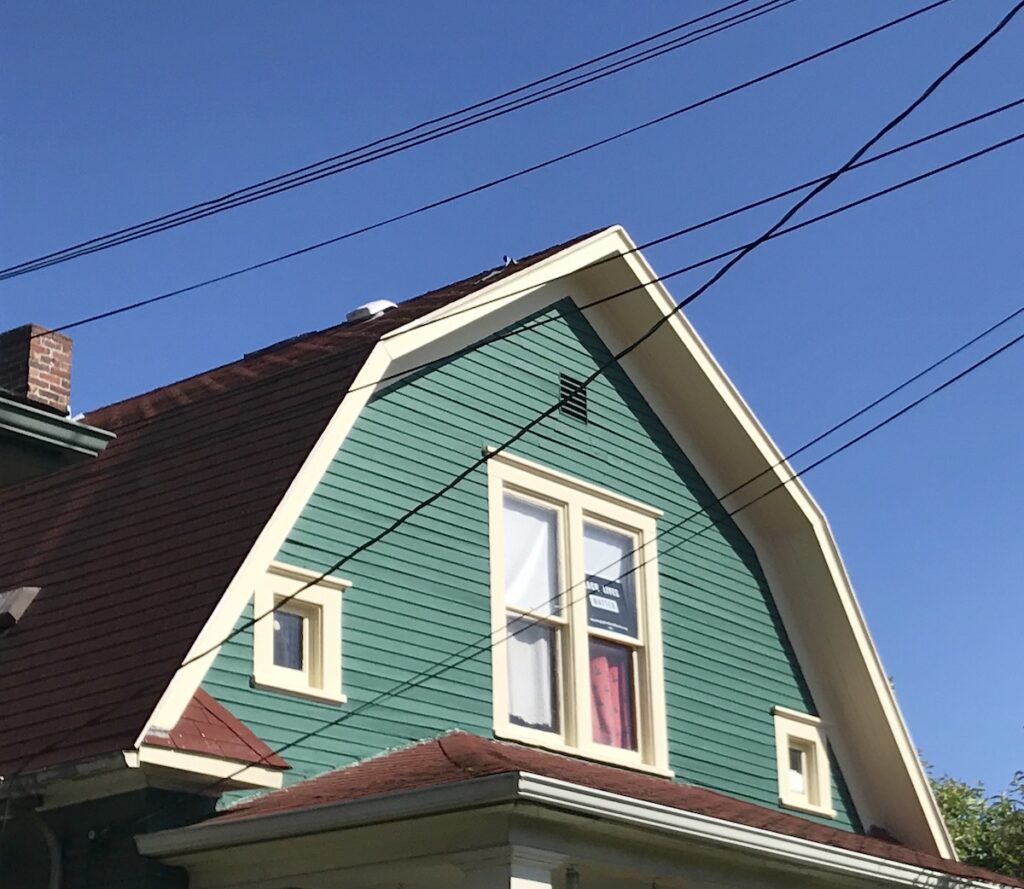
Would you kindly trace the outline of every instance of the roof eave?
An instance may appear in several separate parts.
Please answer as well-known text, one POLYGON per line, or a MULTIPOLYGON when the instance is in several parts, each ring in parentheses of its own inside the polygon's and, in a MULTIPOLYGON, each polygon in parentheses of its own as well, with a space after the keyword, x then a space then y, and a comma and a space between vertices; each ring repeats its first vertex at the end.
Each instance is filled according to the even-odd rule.
MULTIPOLYGON (((511 803, 528 803, 621 825, 653 831, 729 851, 769 859, 781 865, 794 865, 832 876, 841 875, 892 886, 947 887, 952 875, 860 853, 600 790, 528 772, 515 771, 475 779, 256 816, 200 824, 135 837, 141 854, 177 863, 195 855, 247 845, 352 828, 511 803)), ((983 889, 1004 884, 957 877, 958 885, 983 889)))

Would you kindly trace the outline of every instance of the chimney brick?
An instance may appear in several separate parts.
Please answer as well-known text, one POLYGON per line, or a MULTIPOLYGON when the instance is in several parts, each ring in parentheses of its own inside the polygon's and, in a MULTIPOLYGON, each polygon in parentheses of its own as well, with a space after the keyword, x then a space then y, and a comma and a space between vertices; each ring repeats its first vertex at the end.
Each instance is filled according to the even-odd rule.
POLYGON ((66 416, 69 411, 72 340, 61 333, 52 332, 36 324, 29 324, 0 334, 0 388, 15 397, 35 405, 51 409, 66 416))

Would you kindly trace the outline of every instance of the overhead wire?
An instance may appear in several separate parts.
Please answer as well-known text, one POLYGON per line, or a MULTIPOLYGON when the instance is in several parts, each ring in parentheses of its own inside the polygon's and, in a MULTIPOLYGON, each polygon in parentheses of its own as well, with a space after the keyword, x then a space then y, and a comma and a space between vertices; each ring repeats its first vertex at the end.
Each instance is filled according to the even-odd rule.
MULTIPOLYGON (((584 585, 583 581, 577 581, 525 613, 517 612, 515 622, 522 625, 517 629, 500 631, 504 634, 495 640, 493 630, 464 646, 456 654, 450 655, 441 662, 368 699, 335 719, 320 725, 273 749, 272 755, 279 755, 321 733, 350 720, 387 699, 397 697, 436 678, 497 647, 525 630, 529 620, 543 618, 547 606, 558 606, 567 610, 586 596, 585 590, 578 598, 562 603, 561 599, 576 588, 584 585)), ((691 534, 637 563, 616 579, 621 581, 656 558, 660 558, 733 519, 737 514, 807 474, 908 413, 1020 343, 1024 338, 1021 333, 906 405, 801 469, 791 473, 743 504, 728 510, 691 534)), ((681 528, 692 519, 707 514, 706 508, 698 508, 628 552, 630 556, 654 549, 652 543, 681 528)), ((923 370, 832 428, 841 428, 928 372, 923 370)), ((789 458, 785 457, 715 500, 718 504, 780 466, 787 464, 789 458)), ((203 792, 207 793, 236 778, 253 765, 249 764, 204 786, 203 792)), ((935 367, 967 348, 986 334, 982 333, 930 366, 935 367)), ((830 434, 832 430, 826 430, 792 453, 801 453, 830 434)), ((617 561, 604 568, 616 567, 617 561)), ((1024 313, 1024 307, 1013 315, 1024 313)))
POLYGON ((83 318, 52 329, 56 331, 68 330, 158 303, 248 274, 307 254, 488 190, 566 161, 650 128, 805 65, 899 25, 948 3, 953 0, 937 0, 931 3, 773 70, 634 126, 473 187, 388 218, 209 278, 83 318))
MULTIPOLYGON (((627 253, 637 252, 658 245, 765 205, 817 184, 826 177, 819 176, 694 224, 658 237, 630 249, 627 253)), ((1024 98, 1020 98, 972 116, 858 162, 852 169, 864 167, 981 121, 1003 113, 1024 104, 1024 98)), ((42 331, 34 336, 43 336, 49 333, 67 331, 160 302, 188 291, 179 289, 99 313, 42 331)), ((415 209, 347 232, 332 239, 332 244, 363 234, 437 207, 439 202, 432 202, 415 209)), ((619 257, 611 256, 590 264, 587 268, 593 268, 619 257)), ((456 310, 435 320, 446 320, 460 313, 456 310)), ((446 200, 457 200, 471 192, 463 192, 446 200)), ((519 293, 514 292, 495 299, 506 299, 519 293)), ((437 322, 427 320, 424 325, 437 322)), ((203 283, 192 289, 207 285, 203 283)), ((489 183, 481 187, 490 187, 489 183)))
MULTIPOLYGON (((796 0, 767 0, 758 6, 706 26, 662 44, 614 61, 594 71, 576 75, 564 82, 537 91, 408 138, 398 138, 430 125, 423 124, 323 161, 196 205, 101 236, 0 270, 0 281, 16 277, 145 237, 332 176, 437 140, 590 84, 784 8, 796 0)), ((743 0, 670 29, 675 31, 752 0, 743 0)), ((496 99, 470 106, 467 111, 492 104, 496 99)), ((525 87, 503 94, 500 98, 522 92, 530 87, 525 87)), ((461 112, 444 116, 438 121, 446 121, 459 116, 461 112)), ((544 83, 563 75, 553 75, 540 81, 544 83)), ((627 47, 600 58, 617 54, 633 47, 627 47)), ((587 66, 581 63, 563 74, 587 66)))
MULTIPOLYGON (((579 384, 584 388, 654 335, 678 313, 705 293, 744 258, 780 232, 788 221, 811 200, 849 170, 867 151, 915 110, 950 76, 978 52, 1011 21, 1024 5, 1024 0, 1020 0, 993 29, 935 79, 923 93, 864 144, 841 166, 831 173, 810 192, 798 201, 775 223, 756 240, 748 243, 706 281, 629 345, 613 354, 579 384)), ((328 576, 357 555, 369 548, 436 501, 488 461, 510 447, 562 406, 572 394, 562 397, 498 446, 460 472, 440 489, 407 511, 381 531, 350 551, 320 575, 321 579, 328 576)), ((269 614, 272 610, 243 623, 217 645, 185 659, 178 670, 216 651, 222 643, 269 614)), ((342 717, 349 718, 361 710, 357 708, 342 717)), ((15 772, 15 777, 24 771, 24 764, 15 772)), ((313 580, 305 588, 316 584, 313 580)))
MULTIPOLYGON (((577 384, 577 388, 585 388, 645 343, 674 318, 686 306, 696 301, 745 258, 766 242, 813 199, 843 175, 876 144, 898 126, 929 98, 946 80, 978 53, 1008 25, 1024 6, 1024 0, 1019 0, 990 30, 933 80, 923 92, 855 151, 845 162, 794 204, 758 238, 747 245, 712 274, 708 279, 629 344, 613 353, 577 384)), ((321 579, 328 576, 431 505, 482 466, 504 452, 566 403, 574 393, 567 393, 497 446, 490 449, 439 489, 410 509, 380 532, 372 536, 336 561, 321 575, 321 579)), ((185 659, 183 665, 203 657, 217 650, 217 646, 185 659)), ((272 613, 274 608, 264 614, 239 623, 236 628, 243 628, 272 613)), ((999 355, 1007 346, 994 353, 999 355)), ((359 712, 358 706, 351 713, 359 712)))
MULTIPOLYGON (((773 239, 807 228, 870 202, 931 178, 1023 140, 1023 132, 938 166, 784 228, 773 235, 773 239)), ((439 357, 391 372, 372 382, 351 385, 348 391, 355 392, 406 377, 475 351, 492 343, 518 336, 558 320, 540 318, 487 335, 472 343, 439 357)), ((747 242, 695 261, 635 285, 601 296, 581 305, 572 303, 567 310, 581 314, 592 308, 623 297, 652 285, 665 282, 735 254, 751 243, 747 242)), ((496 296, 480 305, 502 301, 569 276, 556 276, 525 288, 496 296)), ((620 254, 616 253, 579 269, 588 269, 640 249, 643 245, 620 254)), ((231 428, 212 436, 206 434, 203 439, 206 445, 222 436, 229 437, 236 434, 231 428)), ((332 360, 330 355, 310 360, 309 364, 325 364, 332 360)), ((440 316, 436 320, 444 320, 469 309, 440 316)), ((647 244, 661 243, 675 234, 656 239, 647 244)), ((705 223, 679 230, 684 233, 705 223)))

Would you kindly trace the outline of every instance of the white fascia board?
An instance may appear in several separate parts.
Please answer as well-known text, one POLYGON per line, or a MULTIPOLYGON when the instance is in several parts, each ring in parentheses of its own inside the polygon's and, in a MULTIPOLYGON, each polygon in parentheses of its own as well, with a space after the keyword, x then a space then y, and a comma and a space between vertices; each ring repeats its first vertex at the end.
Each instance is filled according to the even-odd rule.
MULTIPOLYGON (((890 685, 825 515, 790 465, 684 314, 623 229, 613 230, 621 240, 624 260, 662 314, 671 316, 666 326, 676 337, 652 340, 623 360, 624 367, 713 490, 728 491, 764 470, 763 478, 723 504, 733 510, 779 482, 784 485, 755 509, 738 512, 735 521, 753 544, 771 582, 773 561, 784 562, 793 555, 782 547, 780 538, 798 539, 822 566, 812 585, 815 594, 835 593, 837 631, 849 635, 851 655, 842 665, 828 671, 819 670, 821 657, 808 655, 807 633, 795 619, 798 606, 786 607, 794 586, 792 578, 776 576, 770 584, 820 711, 828 718, 843 706, 850 669, 864 677, 863 687, 872 701, 858 701, 858 719, 868 719, 871 728, 863 733, 876 739, 885 734, 891 739, 890 771, 902 774, 908 789, 893 800, 895 784, 885 784, 889 811, 879 820, 894 833, 906 832, 902 839, 916 843, 931 842, 938 855, 955 860, 956 853, 890 685), (681 345, 697 370, 697 378, 677 379, 676 390, 690 393, 702 385, 720 413, 714 422, 713 447, 701 447, 687 438, 695 421, 674 422, 673 399, 662 391, 644 390, 645 362, 650 361, 655 373, 672 366, 678 375, 687 364, 671 358, 681 345)), ((830 738, 860 813, 870 819, 880 794, 878 782, 871 782, 870 766, 854 772, 842 739, 853 731, 850 716, 843 720, 825 719, 840 731, 830 738), (867 791, 859 783, 871 785, 867 791)), ((591 322, 613 351, 625 344, 615 342, 616 330, 603 324, 601 314, 593 314, 591 322)), ((633 323, 645 331, 652 320, 636 315, 633 323)), ((638 334, 630 330, 625 336, 630 340, 638 334)))
POLYGON ((879 884, 927 889, 948 889, 952 884, 969 889, 996 889, 1004 884, 972 880, 740 824, 526 772, 512 772, 450 784, 218 823, 215 819, 198 825, 136 836, 136 843, 141 854, 173 862, 211 851, 457 811, 518 802, 533 804, 625 826, 655 831, 688 841, 832 875, 838 874, 879 884))
POLYGON ((234 760, 194 753, 156 745, 143 744, 137 751, 125 752, 130 767, 139 767, 146 772, 148 767, 170 770, 187 778, 191 776, 207 780, 211 778, 224 780, 224 789, 239 788, 281 789, 283 782, 282 770, 258 765, 247 765, 234 760), (128 759, 130 753, 134 753, 133 761, 128 759))
MULTIPOLYGON (((762 469, 779 464, 760 483, 764 486, 789 479, 792 472, 779 450, 665 288, 624 230, 616 225, 472 293, 381 338, 230 584, 185 660, 215 645, 231 632, 258 579, 267 568, 370 396, 396 375, 448 354, 568 295, 586 309, 586 287, 580 283, 587 275, 629 278, 623 284, 635 288, 626 299, 608 301, 587 312, 587 317, 611 349, 617 338, 636 336, 661 316, 671 316, 659 335, 622 361, 626 370, 713 489, 726 490, 762 469), (687 364, 691 378, 677 381, 680 388, 700 387, 716 415, 714 425, 722 434, 715 448, 695 448, 672 394, 645 388, 644 378, 658 380, 649 370, 687 364), (591 268, 616 255, 617 260, 591 268)), ((888 769, 908 790, 896 792, 894 782, 887 783, 887 813, 879 821, 910 842, 931 844, 939 855, 955 859, 955 852, 889 684, 825 517, 802 482, 797 478, 762 503, 763 508, 738 513, 737 522, 753 543, 772 581, 772 552, 782 561, 789 555, 778 542, 778 534, 794 535, 822 566, 811 585, 818 595, 834 594, 836 626, 849 639, 847 663, 815 677, 817 657, 810 656, 797 620, 798 606, 786 607, 791 585, 776 576, 772 587, 822 714, 840 733, 830 738, 842 768, 851 762, 842 738, 850 732, 850 716, 835 722, 829 714, 843 707, 845 670, 853 670, 863 677, 859 718, 866 719, 868 735, 889 737, 888 769)), ((176 673, 135 744, 137 748, 151 729, 174 726, 217 654, 218 648, 176 673)), ((879 792, 869 773, 844 768, 858 811, 870 816, 879 792)))
MULTIPOLYGON (((166 731, 176 724, 219 652, 221 643, 230 635, 239 617, 253 595, 258 582, 272 564, 283 543, 366 403, 375 390, 375 384, 385 373, 390 362, 379 342, 371 352, 352 384, 269 519, 183 660, 184 665, 175 673, 133 746, 140 748, 147 734, 154 730, 166 731)), ((337 583, 343 585, 348 582, 338 578, 337 583)))
POLYGON ((144 855, 166 858, 268 841, 307 836, 329 831, 514 802, 519 773, 510 772, 501 774, 436 786, 373 796, 357 800, 326 804, 235 820, 219 821, 215 819, 192 826, 136 836, 137 849, 144 855))
POLYGON ((893 885, 948 888, 951 883, 966 887, 995 887, 1003 884, 964 879, 947 874, 736 823, 529 773, 520 773, 517 798, 639 827, 658 830, 704 843, 731 848, 785 862, 893 885))
POLYGON ((524 311, 523 302, 552 278, 564 278, 580 266, 615 252, 605 241, 611 228, 489 285, 485 284, 457 302, 407 324, 383 336, 374 347, 269 520, 264 527, 183 661, 189 665, 178 669, 134 743, 137 749, 150 731, 174 727, 221 649, 219 643, 230 634, 253 593, 257 582, 275 558, 287 536, 368 400, 379 388, 411 365, 438 357, 464 345, 458 338, 461 333, 466 345, 478 336, 479 322, 495 324, 494 314, 509 308, 518 315, 524 311))

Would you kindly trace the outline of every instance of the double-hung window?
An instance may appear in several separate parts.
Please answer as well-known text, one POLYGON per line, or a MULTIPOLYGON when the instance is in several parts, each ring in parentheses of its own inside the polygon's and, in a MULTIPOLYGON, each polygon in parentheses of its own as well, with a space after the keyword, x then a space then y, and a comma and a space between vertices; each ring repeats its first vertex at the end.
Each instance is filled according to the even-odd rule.
POLYGON ((627 765, 666 771, 667 760, 655 541, 659 511, 599 487, 502 453, 489 460, 494 688, 494 726, 499 735, 554 749, 627 765))

